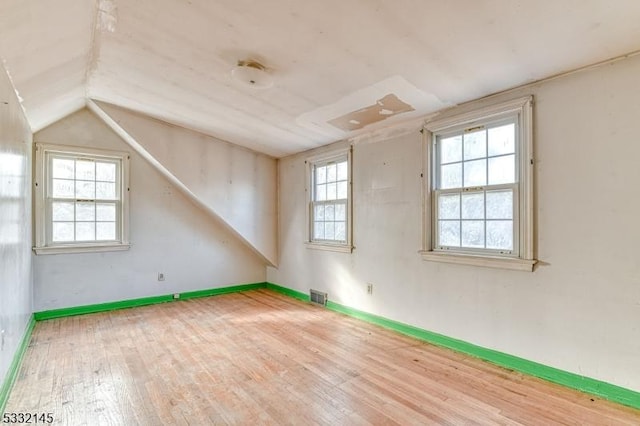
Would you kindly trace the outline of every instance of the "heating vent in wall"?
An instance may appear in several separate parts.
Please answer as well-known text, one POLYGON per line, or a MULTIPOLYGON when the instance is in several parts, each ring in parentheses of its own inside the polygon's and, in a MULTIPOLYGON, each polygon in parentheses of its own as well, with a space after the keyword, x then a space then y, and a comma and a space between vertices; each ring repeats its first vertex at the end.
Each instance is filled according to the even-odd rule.
POLYGON ((327 293, 321 292, 311 289, 310 292, 310 299, 311 303, 317 304, 322 306, 326 306, 327 300, 327 293))

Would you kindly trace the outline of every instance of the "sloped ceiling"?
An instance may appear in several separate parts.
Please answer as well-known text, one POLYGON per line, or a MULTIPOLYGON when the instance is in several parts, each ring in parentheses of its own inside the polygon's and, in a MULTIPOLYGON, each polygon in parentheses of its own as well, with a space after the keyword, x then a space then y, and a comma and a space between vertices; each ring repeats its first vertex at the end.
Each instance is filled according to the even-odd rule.
POLYGON ((326 144, 532 81, 640 50, 640 3, 636 0, 521 0, 480 0, 476 1, 406 0, 245 1, 239 0, 2 0, 0 7, 0 53, 22 99, 31 125, 36 131, 83 105, 87 97, 114 104, 278 157, 326 144), (331 120, 369 105, 391 93, 414 109, 353 131, 343 131, 327 123, 331 120), (230 71, 238 60, 259 59, 274 78, 274 87, 264 90, 249 89, 232 80, 230 71))

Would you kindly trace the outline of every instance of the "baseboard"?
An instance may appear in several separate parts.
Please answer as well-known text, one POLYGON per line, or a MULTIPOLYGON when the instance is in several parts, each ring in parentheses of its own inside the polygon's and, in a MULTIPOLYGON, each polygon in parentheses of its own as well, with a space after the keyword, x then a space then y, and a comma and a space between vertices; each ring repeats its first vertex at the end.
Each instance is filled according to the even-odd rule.
POLYGON ((11 390, 15 382, 25 353, 30 341, 32 332, 35 325, 35 319, 33 315, 31 315, 24 333, 17 348, 12 361, 10 365, 5 378, 0 387, 0 417, 1 419, 11 390))
MULTIPOLYGON (((345 306, 328 300, 327 308, 331 310, 375 324, 435 345, 451 349, 486 361, 500 366, 571 388, 635 408, 640 409, 640 392, 635 391, 594 379, 558 369, 494 350, 481 347, 467 342, 442 335, 345 306)), ((285 295, 301 300, 309 301, 309 295, 272 283, 266 283, 267 288, 285 295)))
POLYGON ((275 284, 266 282, 266 288, 288 296, 302 301, 309 302, 310 298, 309 294, 305 294, 301 292, 285 287, 275 284))
POLYGON ((42 311, 34 313, 35 320, 39 321, 57 318, 111 311, 116 310, 176 301, 217 295, 252 290, 260 288, 264 288, 268 285, 263 282, 261 283, 244 284, 225 287, 201 290, 179 293, 179 298, 175 299, 173 294, 148 297, 81 306, 42 311))

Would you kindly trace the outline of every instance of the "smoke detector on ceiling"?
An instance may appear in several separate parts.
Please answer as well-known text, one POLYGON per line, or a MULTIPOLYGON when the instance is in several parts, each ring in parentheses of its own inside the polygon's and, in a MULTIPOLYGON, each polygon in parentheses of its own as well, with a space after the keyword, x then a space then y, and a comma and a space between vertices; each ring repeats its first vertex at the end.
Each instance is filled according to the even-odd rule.
POLYGON ((245 86, 257 89, 266 89, 272 87, 274 83, 273 78, 269 73, 264 65, 254 60, 240 60, 233 69, 231 74, 233 79, 245 86))

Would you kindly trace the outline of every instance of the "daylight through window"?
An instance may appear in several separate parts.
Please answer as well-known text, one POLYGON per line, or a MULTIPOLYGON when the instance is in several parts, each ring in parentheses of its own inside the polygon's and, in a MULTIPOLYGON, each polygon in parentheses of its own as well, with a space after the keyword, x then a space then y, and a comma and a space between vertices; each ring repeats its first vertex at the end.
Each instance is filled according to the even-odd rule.
POLYGON ((39 207, 38 230, 36 249, 46 247, 95 246, 106 246, 126 243, 125 205, 127 188, 126 183, 126 154, 99 152, 89 152, 39 145, 37 155, 39 177, 37 182, 42 182, 43 186, 37 190, 39 207))

